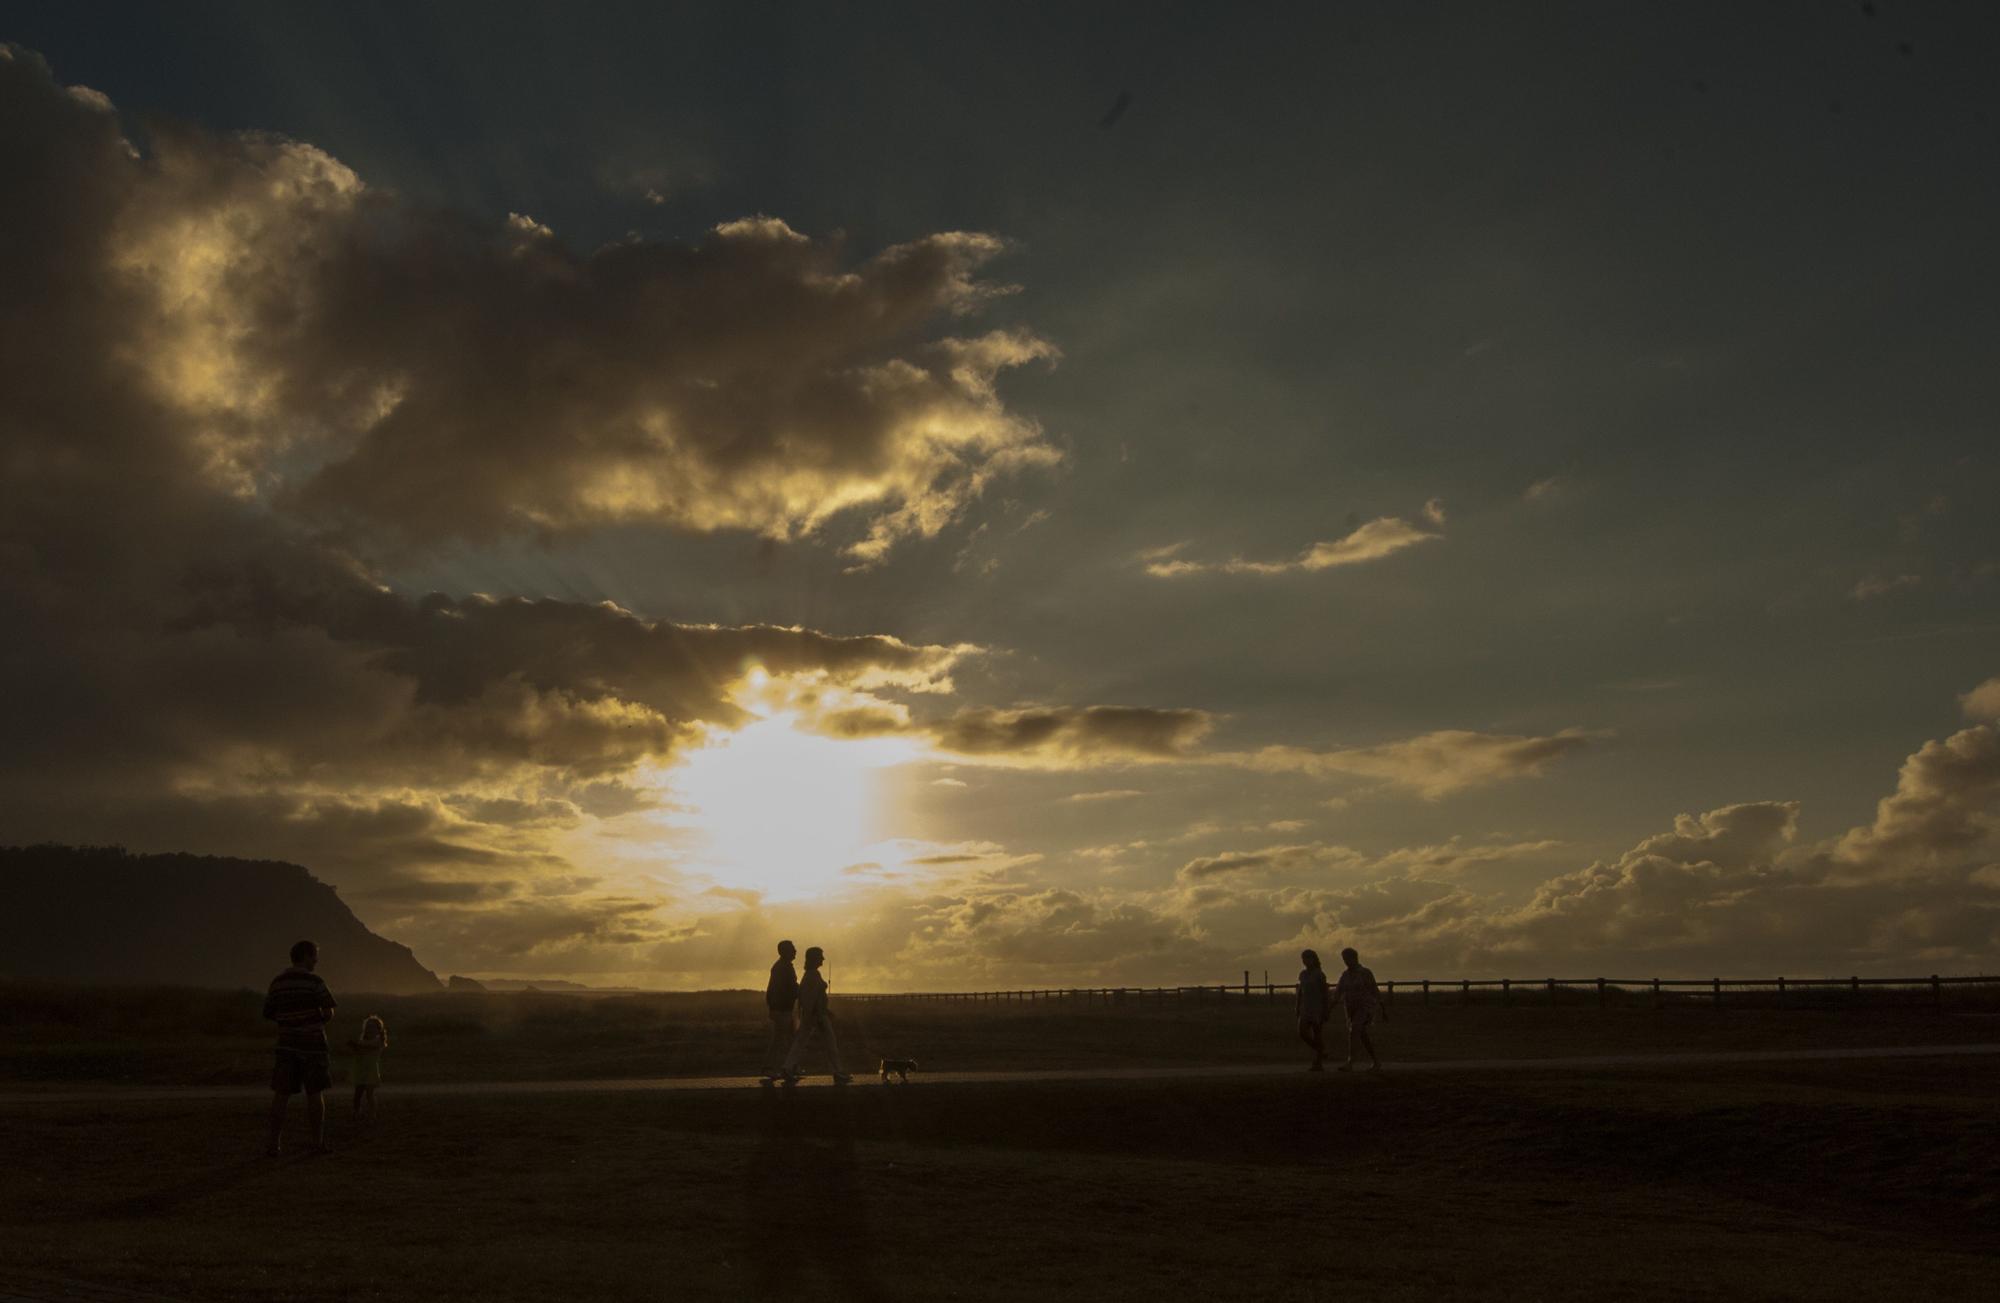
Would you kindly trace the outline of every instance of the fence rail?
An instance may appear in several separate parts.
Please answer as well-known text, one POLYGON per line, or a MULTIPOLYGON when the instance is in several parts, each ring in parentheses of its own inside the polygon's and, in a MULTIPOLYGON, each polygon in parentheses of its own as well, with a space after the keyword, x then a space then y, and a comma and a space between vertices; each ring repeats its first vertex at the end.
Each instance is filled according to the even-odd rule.
MULTIPOLYGON (((1778 1003, 1824 1003, 1815 997, 1828 992, 1859 998, 1867 990, 1896 990, 1927 998, 1936 1008, 1945 1006, 1947 990, 1979 987, 2000 988, 2000 975, 1944 976, 1935 974, 1915 977, 1737 978, 1513 978, 1391 979, 1380 983, 1385 999, 1393 1003, 1399 995, 1423 1003, 1491 1003, 1496 993, 1500 1004, 1650 1003, 1654 1006, 1704 1001, 1720 1009, 1726 997, 1764 996, 1778 1003)), ((1081 1006, 1120 1004, 1131 1001, 1277 1000, 1294 996, 1296 982, 1251 981, 1248 971, 1240 983, 1142 987, 1069 987, 950 992, 891 992, 841 993, 840 1000, 866 1002, 1063 1004, 1081 1006)))

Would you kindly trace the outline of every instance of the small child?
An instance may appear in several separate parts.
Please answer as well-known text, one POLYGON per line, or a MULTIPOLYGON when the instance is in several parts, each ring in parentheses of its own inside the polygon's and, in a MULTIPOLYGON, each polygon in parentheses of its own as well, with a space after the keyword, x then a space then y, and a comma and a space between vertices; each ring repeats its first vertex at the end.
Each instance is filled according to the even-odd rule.
POLYGON ((348 1042, 348 1048, 354 1053, 354 1078, 353 1115, 356 1120, 362 1119, 365 1103, 367 1116, 372 1120, 375 1114, 375 1091, 381 1080, 381 1057, 388 1044, 385 1022, 379 1015, 370 1015, 363 1021, 360 1039, 348 1042))

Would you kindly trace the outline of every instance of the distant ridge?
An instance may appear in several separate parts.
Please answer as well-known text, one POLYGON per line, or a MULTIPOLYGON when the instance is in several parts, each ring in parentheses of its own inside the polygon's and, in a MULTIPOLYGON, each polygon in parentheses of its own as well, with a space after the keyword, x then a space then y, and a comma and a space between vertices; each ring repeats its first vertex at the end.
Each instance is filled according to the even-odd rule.
POLYGON ((437 976, 419 963, 410 948, 371 933, 328 885, 294 863, 186 854, 132 854, 119 847, 44 845, 0 848, 0 977, 98 985, 149 984, 260 989, 285 966, 290 943, 307 937, 319 943, 323 956, 318 970, 338 997, 345 992, 422 993, 441 989, 437 976))

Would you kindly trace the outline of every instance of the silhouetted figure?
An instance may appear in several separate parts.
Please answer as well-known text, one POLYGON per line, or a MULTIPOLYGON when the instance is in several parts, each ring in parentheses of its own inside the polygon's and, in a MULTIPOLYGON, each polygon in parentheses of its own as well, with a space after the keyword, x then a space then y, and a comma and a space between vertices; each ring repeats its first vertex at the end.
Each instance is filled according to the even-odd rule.
POLYGON ((290 949, 291 966, 271 980, 262 1015, 279 1026, 272 1082, 273 1099, 270 1112, 267 1156, 278 1156, 290 1096, 303 1090, 306 1095, 306 1115, 314 1152, 325 1152, 325 1109, 322 1093, 331 1084, 325 1028, 337 1006, 325 982, 314 973, 318 957, 317 944, 302 939, 290 949))
POLYGON ((1316 951, 1307 948, 1300 953, 1305 966, 1299 975, 1296 997, 1296 1013, 1300 1038, 1313 1052, 1314 1056, 1308 1070, 1314 1072, 1323 1071, 1324 1058, 1323 1027, 1330 1014, 1331 999, 1328 980, 1316 951))
POLYGON ((796 1034, 797 1021, 795 1012, 799 996, 799 984, 793 963, 797 951, 791 940, 781 940, 777 946, 778 960, 772 965, 765 994, 771 1032, 764 1060, 764 1080, 772 1083, 784 1074, 786 1057, 796 1034))
POLYGON ((825 958, 822 947, 810 947, 804 952, 806 971, 799 987, 798 1009, 799 1025, 783 1067, 783 1078, 788 1085, 800 1080, 798 1064, 806 1048, 816 1036, 824 1036, 835 1085, 845 1085, 852 1079, 842 1068, 831 1014, 828 1005, 827 984, 821 972, 825 958))
POLYGON ((1345 969, 1336 983, 1335 991, 1344 1009, 1348 1032, 1348 1056, 1340 1071, 1351 1071, 1354 1065, 1354 1051, 1357 1042, 1366 1049, 1371 1061, 1371 1070, 1380 1071, 1380 1061, 1368 1032, 1369 1026, 1379 1018, 1385 1022, 1387 1017, 1375 977, 1369 969, 1360 965, 1357 951, 1350 947, 1341 951, 1345 969))
POLYGON ((353 1115, 356 1120, 362 1119, 364 1108, 371 1121, 375 1115, 375 1092, 381 1081, 381 1057, 388 1044, 385 1021, 378 1015, 369 1015, 363 1023, 360 1037, 347 1043, 354 1057, 353 1086, 353 1115))

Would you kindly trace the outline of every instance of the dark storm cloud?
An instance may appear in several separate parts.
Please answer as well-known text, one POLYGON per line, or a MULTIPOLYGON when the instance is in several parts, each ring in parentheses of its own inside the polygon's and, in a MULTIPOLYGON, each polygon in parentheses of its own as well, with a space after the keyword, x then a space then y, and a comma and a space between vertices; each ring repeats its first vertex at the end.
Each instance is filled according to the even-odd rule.
POLYGON ((1201 710, 1106 706, 1081 707, 971 708, 959 712, 933 729, 940 750, 975 758, 1063 764, 1097 760, 1185 758, 1210 730, 1214 719, 1201 710))
MULTIPOLYGON (((124 156, 112 112, 63 97, 87 118, 104 181, 90 176, 106 227, 74 257, 119 280, 133 310, 122 326, 155 400, 196 424, 195 451, 214 484, 294 505, 371 546, 556 534, 622 521, 793 537, 816 532, 844 513, 866 527, 847 552, 860 563, 879 561, 900 537, 934 535, 998 474, 1059 459, 1034 424, 1005 409, 993 387, 1001 371, 1053 355, 1052 346, 1023 330, 946 334, 1003 289, 976 278, 1002 242, 977 232, 929 234, 858 261, 767 216, 722 223, 694 245, 625 240, 580 256, 521 214, 490 227, 372 190, 345 166, 311 146, 264 135, 212 136, 186 127, 155 126, 145 158, 124 156)), ((11 78, 45 100, 62 94, 34 60, 17 55, 11 78)), ((67 208, 75 197, 43 185, 44 199, 67 208)))

